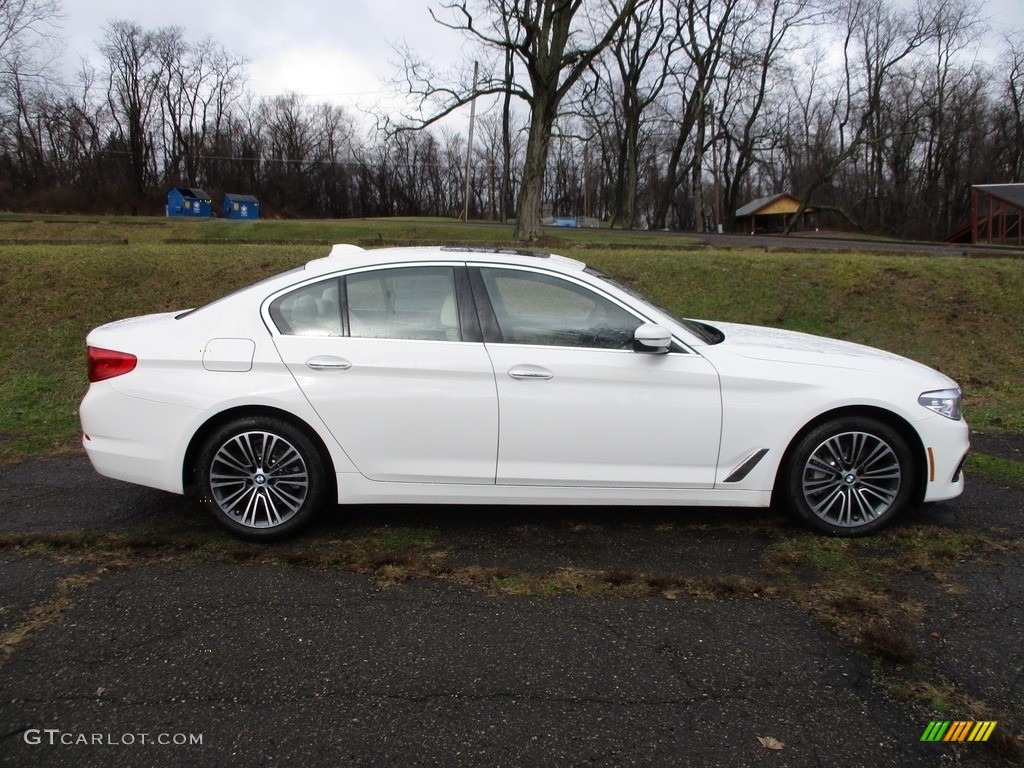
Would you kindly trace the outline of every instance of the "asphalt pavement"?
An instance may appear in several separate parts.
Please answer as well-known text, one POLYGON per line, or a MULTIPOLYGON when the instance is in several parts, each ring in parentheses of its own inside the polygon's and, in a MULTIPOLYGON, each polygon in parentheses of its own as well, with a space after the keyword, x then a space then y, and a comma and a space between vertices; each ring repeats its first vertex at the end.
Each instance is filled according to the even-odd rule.
POLYGON ((946 243, 930 241, 911 241, 862 238, 850 233, 824 231, 795 233, 788 237, 776 234, 717 234, 705 233, 694 236, 712 248, 762 249, 769 251, 791 251, 846 252, 860 248, 876 253, 957 257, 985 256, 989 257, 1024 258, 1024 247, 1018 244, 998 245, 963 243, 946 243))
MULTIPOLYGON (((913 661, 889 668, 797 599, 772 595, 768 554, 814 544, 808 533, 773 511, 394 507, 331 510, 276 563, 263 562, 254 545, 236 545, 179 497, 100 478, 79 455, 0 468, 0 764, 15 766, 425 765, 448 766, 920 766, 1021 764, 1013 740, 1024 724, 1024 489, 972 481, 959 500, 927 506, 899 525, 901 536, 983 532, 987 546, 937 567, 912 568, 891 586, 912 612, 905 629, 913 661), (398 581, 382 578, 387 563, 370 572, 301 561, 302 547, 342 546, 369 531, 430 531, 430 554, 445 567, 398 581), (499 591, 450 577, 477 569, 510 580, 541 574, 604 573, 612 583, 636 573, 655 574, 662 584, 746 584, 737 592, 662 589, 636 598, 533 588, 499 591), (923 731, 934 720, 996 720, 1001 743, 922 743, 923 731), (161 531, 166 549, 99 554, 96 535, 139 532, 161 531), (222 558, 177 549, 166 532, 178 524, 207 541, 224 541, 222 558), (935 686, 935 701, 963 709, 930 708, 898 686, 935 686)), ((807 571, 808 592, 814 596, 814 572, 807 571)))

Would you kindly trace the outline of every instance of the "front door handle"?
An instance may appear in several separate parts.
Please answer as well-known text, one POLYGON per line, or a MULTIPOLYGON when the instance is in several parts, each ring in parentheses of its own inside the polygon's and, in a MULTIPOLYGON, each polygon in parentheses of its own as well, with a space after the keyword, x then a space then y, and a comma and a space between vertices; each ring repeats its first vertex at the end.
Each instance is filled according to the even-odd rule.
POLYGON ((330 357, 319 357, 310 359, 306 363, 307 367, 316 370, 347 370, 351 368, 352 364, 346 360, 340 358, 330 357))
POLYGON ((536 366, 519 366, 509 370, 508 375, 515 379, 538 380, 548 380, 553 378, 554 374, 549 370, 536 366))

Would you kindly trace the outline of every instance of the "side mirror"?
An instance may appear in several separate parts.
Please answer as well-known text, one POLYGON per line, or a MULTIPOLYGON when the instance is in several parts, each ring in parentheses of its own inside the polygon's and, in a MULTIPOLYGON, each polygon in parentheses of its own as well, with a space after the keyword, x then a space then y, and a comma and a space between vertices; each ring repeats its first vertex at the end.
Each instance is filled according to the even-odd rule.
POLYGON ((663 354, 670 352, 672 337, 669 330, 659 325, 648 323, 637 328, 634 334, 633 348, 636 353, 663 354))

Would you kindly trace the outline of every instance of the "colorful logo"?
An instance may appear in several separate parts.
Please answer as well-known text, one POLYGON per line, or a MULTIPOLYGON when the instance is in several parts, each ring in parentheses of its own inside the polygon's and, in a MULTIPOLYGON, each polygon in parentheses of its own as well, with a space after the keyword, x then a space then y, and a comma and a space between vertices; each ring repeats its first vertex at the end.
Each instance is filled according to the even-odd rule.
POLYGON ((920 738, 921 742, 960 742, 969 741, 974 742, 987 741, 997 725, 997 721, 931 721, 920 738))

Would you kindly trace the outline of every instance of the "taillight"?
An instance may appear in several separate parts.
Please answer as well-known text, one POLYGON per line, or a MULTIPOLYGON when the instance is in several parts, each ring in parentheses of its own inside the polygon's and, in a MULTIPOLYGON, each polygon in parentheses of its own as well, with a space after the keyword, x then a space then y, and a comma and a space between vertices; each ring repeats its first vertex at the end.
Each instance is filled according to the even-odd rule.
POLYGON ((128 373, 136 367, 137 357, 131 354, 89 346, 87 350, 88 378, 90 382, 98 382, 128 373))

